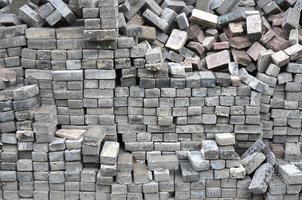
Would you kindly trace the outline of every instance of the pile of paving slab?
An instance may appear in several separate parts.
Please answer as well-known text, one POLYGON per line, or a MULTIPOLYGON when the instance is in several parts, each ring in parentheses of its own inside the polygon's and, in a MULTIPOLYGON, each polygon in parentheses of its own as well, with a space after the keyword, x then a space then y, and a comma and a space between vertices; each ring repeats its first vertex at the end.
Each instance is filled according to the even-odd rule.
POLYGON ((302 0, 0 0, 0 200, 79 200, 193 200, 198 199, 233 200, 298 200, 302 199, 302 158, 301 154, 302 84, 302 36, 300 23, 302 0))

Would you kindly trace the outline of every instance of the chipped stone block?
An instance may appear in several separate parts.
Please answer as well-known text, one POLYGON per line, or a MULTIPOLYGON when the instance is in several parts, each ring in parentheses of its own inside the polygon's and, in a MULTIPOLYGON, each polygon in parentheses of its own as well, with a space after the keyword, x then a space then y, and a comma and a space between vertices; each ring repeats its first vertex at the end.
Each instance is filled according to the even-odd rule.
POLYGON ((230 168, 230 178, 238 179, 242 179, 246 177, 246 171, 244 167, 240 164, 238 167, 234 167, 236 166, 230 168))

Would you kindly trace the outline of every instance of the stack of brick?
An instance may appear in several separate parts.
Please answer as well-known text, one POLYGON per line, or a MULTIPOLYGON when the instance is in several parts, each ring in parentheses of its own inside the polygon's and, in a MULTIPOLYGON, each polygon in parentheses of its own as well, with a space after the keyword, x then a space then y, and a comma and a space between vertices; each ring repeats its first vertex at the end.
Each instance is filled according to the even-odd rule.
POLYGON ((16 81, 19 84, 23 82, 24 76, 24 70, 21 66, 21 57, 22 47, 25 47, 27 44, 25 37, 24 37, 27 26, 25 25, 17 25, 15 26, 0 26, 0 64, 1 68, 8 68, 16 73, 17 78, 16 81))
POLYGON ((117 142, 110 141, 106 141, 101 151, 100 156, 100 168, 98 172, 98 184, 102 186, 111 185, 115 182, 115 178, 117 175, 117 160, 119 153, 120 144, 117 142))
POLYGON ((103 127, 98 125, 94 125, 89 128, 88 129, 83 136, 83 144, 82 149, 83 161, 84 165, 86 163, 90 163, 97 166, 99 165, 100 161, 99 154, 100 156, 101 149, 103 145, 103 141, 106 135, 106 131, 103 127))
POLYGON ((117 41, 116 41, 118 33, 118 0, 104 0, 100 1, 90 1, 84 2, 82 11, 85 27, 84 34, 84 38, 87 43, 88 48, 114 49, 118 48, 117 47, 117 41))
POLYGON ((182 180, 184 185, 188 182, 192 182, 190 190, 190 183, 188 186, 178 190, 176 188, 175 194, 179 199, 200 198, 242 198, 251 196, 247 191, 236 189, 236 185, 237 179, 244 179, 246 176, 245 168, 241 165, 239 156, 235 151, 233 145, 235 145, 235 136, 230 133, 223 133, 215 135, 215 140, 206 140, 202 141, 202 149, 198 151, 188 151, 188 161, 183 161, 180 163, 182 180), (199 189, 192 189, 193 183, 201 180, 203 183, 203 187, 199 189))
POLYGON ((143 58, 139 58, 134 56, 134 50, 136 42, 135 41, 134 37, 119 37, 117 40, 118 49, 115 50, 115 69, 117 73, 119 76, 116 80, 121 83, 119 84, 123 87, 128 87, 137 85, 137 80, 138 72, 139 68, 144 68, 144 64, 145 62, 143 58))
MULTIPOLYGON (((145 89, 137 87, 123 88, 115 88, 115 107, 116 121, 118 125, 118 133, 122 135, 126 150, 133 152, 138 151, 150 151, 154 150, 169 151, 175 151, 196 148, 201 144, 201 140, 205 138, 213 139, 215 134, 223 131, 236 132, 237 146, 240 149, 246 149, 255 141, 262 136, 262 130, 260 122, 260 103, 259 99, 261 94, 253 91, 248 87, 243 85, 239 87, 221 86, 215 86, 215 76, 214 78, 201 83, 208 87, 198 88, 160 88, 145 89), (140 147, 143 143, 146 145, 140 147), (162 132, 166 133, 164 136, 162 132)), ((200 84, 200 78, 195 81, 200 84)), ((217 81, 221 81, 220 77, 217 81)))
POLYGON ((269 183, 268 191, 265 196, 265 199, 269 200, 270 199, 299 199, 299 197, 301 190, 302 184, 301 177, 302 173, 300 169, 294 164, 280 163, 280 165, 278 168, 278 175, 277 173, 273 175, 269 183))
POLYGON ((300 64, 296 63, 289 63, 285 69, 285 71, 280 73, 277 77, 278 81, 276 86, 275 91, 270 102, 270 107, 271 109, 270 116, 272 120, 270 126, 273 127, 273 132, 265 138, 271 139, 275 143, 280 143, 284 144, 288 142, 292 143, 300 141, 301 127, 301 117, 299 114, 301 94, 301 75, 300 64))
POLYGON ((98 124, 110 126, 114 125, 113 106, 113 102, 115 83, 116 73, 114 69, 113 56, 113 51, 109 50, 101 50, 99 51, 95 50, 84 50, 83 53, 90 57, 91 61, 97 63, 97 66, 93 68, 89 68, 85 69, 84 94, 84 106, 82 106, 86 109, 85 122, 87 124, 98 124))
POLYGON ((18 160, 18 153, 16 135, 16 127, 13 103, 14 97, 13 93, 13 89, 9 89, 1 90, 0 93, 0 108, 1 112, 0 117, 1 147, 1 151, 0 154, 1 158, 0 163, 1 164, 0 169, 1 192, 0 196, 6 199, 15 198, 19 198, 16 189, 18 188, 17 175, 17 166, 16 164, 18 160))
POLYGON ((83 96, 83 78, 84 80, 83 70, 68 70, 64 71, 52 71, 53 83, 53 88, 54 96, 56 103, 58 111, 58 120, 60 124, 73 125, 85 125, 84 119, 83 96))

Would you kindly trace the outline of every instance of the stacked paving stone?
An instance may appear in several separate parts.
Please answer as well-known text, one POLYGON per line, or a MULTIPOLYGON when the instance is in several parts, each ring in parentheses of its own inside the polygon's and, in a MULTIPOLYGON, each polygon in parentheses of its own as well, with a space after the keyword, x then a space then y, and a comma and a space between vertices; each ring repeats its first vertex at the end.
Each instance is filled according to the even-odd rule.
POLYGON ((275 1, 271 0, 243 1, 236 0, 220 1, 191 0, 187 1, 171 0, 111 0, 89 1, 84 0, 12 1, 0 1, 0 38, 0 128, 1 136, 0 199, 212 199, 299 199, 301 188, 301 63, 302 49, 300 44, 299 19, 302 6, 301 1, 275 1), (50 28, 26 28, 34 26, 65 26, 63 20, 72 23, 74 27, 50 28), (75 20, 75 14, 83 16, 83 20, 75 20))
POLYGON ((82 11, 84 22, 85 29, 84 32, 84 38, 87 43, 89 48, 115 49, 117 45, 116 39, 118 34, 118 0, 102 0, 100 1, 83 1, 84 5, 82 11))
MULTIPOLYGON (((217 80, 213 74, 209 72, 201 73, 209 79, 195 79, 195 84, 204 84, 203 88, 157 88, 147 89, 136 87, 125 88, 125 87, 115 89, 115 112, 118 125, 118 133, 122 135, 126 150, 133 152, 158 150, 163 151, 175 151, 191 149, 197 149, 203 139, 213 139, 216 133, 226 132, 232 132, 236 133, 237 148, 242 149, 246 149, 255 141, 262 136, 262 128, 260 122, 260 100, 261 94, 253 91, 248 87, 243 85, 239 87, 225 86, 227 85, 216 86, 216 81, 228 80, 231 83, 230 77, 217 80)), ((228 74, 220 73, 222 77, 228 74)))
MULTIPOLYGON (((21 57, 22 47, 25 47, 27 44, 25 37, 25 31, 28 27, 25 25, 17 25, 15 26, 6 26, 8 27, 2 26, 0 28, 0 64, 1 68, 7 68, 14 71, 15 72, 17 77, 16 82, 18 83, 22 83, 24 78, 24 70, 21 66, 21 57)), ((6 80, 4 81, 8 81, 10 80, 6 80)), ((0 88, 3 89, 5 88, 0 88)))

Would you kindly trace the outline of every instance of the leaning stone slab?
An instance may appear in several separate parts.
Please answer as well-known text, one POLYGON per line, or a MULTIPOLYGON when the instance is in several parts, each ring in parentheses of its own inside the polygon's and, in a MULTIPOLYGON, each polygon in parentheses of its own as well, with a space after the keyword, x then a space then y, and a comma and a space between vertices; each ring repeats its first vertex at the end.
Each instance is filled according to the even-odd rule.
POLYGON ((61 0, 48 0, 56 10, 58 10, 60 13, 69 24, 73 23, 76 19, 76 16, 74 14, 65 3, 61 0))
POLYGON ((251 155, 256 152, 260 152, 264 149, 265 145, 263 142, 264 141, 258 140, 257 141, 253 143, 253 144, 241 157, 242 159, 246 157, 251 155))
POLYGON ((264 163, 266 164, 261 165, 256 171, 250 184, 248 190, 254 194, 263 194, 266 192, 269 183, 274 171, 274 169, 272 165, 268 163, 264 163))
POLYGON ((21 7, 19 11, 19 18, 23 20, 28 26, 35 27, 42 27, 44 25, 45 21, 39 16, 37 12, 27 5, 25 5, 21 7))
POLYGON ((199 151, 191 151, 189 152, 188 153, 188 158, 189 162, 195 171, 203 171, 208 170, 210 165, 209 164, 209 160, 205 160, 201 152, 199 151))
POLYGON ((255 153, 249 156, 244 158, 241 162, 242 164, 246 169, 247 174, 251 174, 252 173, 263 163, 266 158, 266 156, 262 153, 255 153))
POLYGON ((106 165, 115 165, 117 160, 118 155, 120 146, 118 142, 116 142, 106 141, 101 152, 100 157, 100 163, 106 165))

